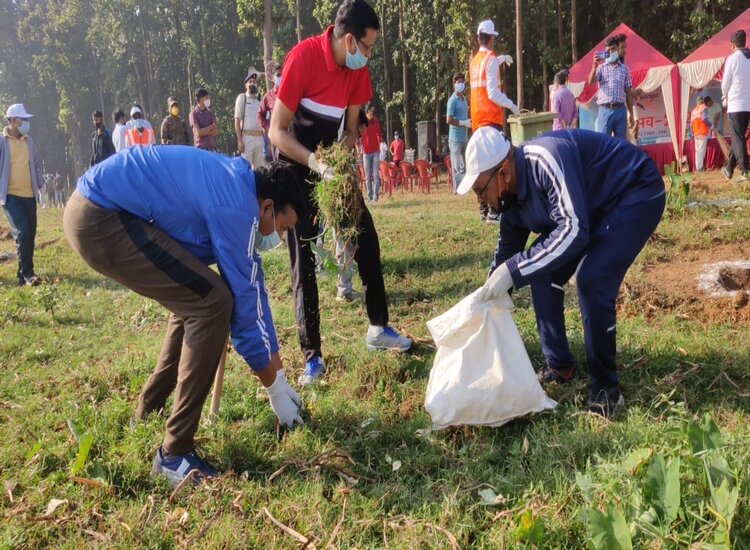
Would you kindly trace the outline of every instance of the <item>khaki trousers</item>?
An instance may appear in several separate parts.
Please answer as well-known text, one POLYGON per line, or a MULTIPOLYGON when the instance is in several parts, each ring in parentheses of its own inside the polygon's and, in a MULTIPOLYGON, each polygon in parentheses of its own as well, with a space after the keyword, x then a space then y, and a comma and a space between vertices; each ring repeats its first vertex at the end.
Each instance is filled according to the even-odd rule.
POLYGON ((136 414, 140 419, 152 412, 164 409, 168 396, 174 392, 174 401, 171 414, 167 422, 163 448, 169 455, 182 455, 194 450, 194 437, 199 425, 202 409, 209 392, 227 338, 233 300, 231 292, 220 276, 187 251, 167 234, 131 214, 104 209, 87 200, 76 191, 71 197, 64 210, 64 232, 71 246, 93 269, 141 295, 156 300, 171 312, 166 335, 156 367, 141 393, 136 414))

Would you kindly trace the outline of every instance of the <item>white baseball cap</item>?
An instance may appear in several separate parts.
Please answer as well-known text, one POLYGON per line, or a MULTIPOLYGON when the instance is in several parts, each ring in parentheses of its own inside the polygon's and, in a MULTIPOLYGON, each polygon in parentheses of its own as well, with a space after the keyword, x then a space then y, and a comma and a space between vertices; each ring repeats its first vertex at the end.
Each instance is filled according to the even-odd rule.
POLYGON ((484 126, 479 128, 474 132, 467 145, 465 156, 466 172, 457 190, 458 194, 463 195, 468 193, 481 173, 499 165, 508 155, 511 145, 502 132, 491 126, 484 126))
POLYGON ((143 115, 143 113, 141 109, 137 106, 133 105, 135 106, 132 106, 130 111, 130 115, 132 118, 134 114, 139 114, 143 115))
POLYGON ((14 104, 9 106, 6 113, 6 119, 15 118, 20 118, 25 119, 30 118, 34 116, 26 112, 24 105, 19 103, 20 104, 14 104))
POLYGON ((483 33, 489 35, 498 36, 499 34, 495 29, 494 24, 492 20, 485 20, 480 23, 478 27, 477 34, 483 33))

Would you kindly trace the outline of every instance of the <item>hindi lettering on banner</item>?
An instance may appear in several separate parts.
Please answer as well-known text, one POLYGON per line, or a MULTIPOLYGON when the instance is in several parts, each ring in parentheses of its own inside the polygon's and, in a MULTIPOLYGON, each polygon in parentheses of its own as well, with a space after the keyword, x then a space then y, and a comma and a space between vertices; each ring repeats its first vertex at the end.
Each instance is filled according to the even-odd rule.
POLYGON ((647 145, 659 143, 669 143, 671 140, 666 110, 662 95, 661 88, 651 92, 643 93, 635 102, 634 108, 635 116, 638 121, 639 128, 638 137, 638 145, 647 145))

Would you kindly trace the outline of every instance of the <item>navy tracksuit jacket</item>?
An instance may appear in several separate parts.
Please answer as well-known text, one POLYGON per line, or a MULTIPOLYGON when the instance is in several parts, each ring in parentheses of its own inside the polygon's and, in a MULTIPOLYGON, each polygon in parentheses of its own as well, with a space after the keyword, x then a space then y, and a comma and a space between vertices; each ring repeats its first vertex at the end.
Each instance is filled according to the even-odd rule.
POLYGON ((624 275, 660 221, 665 206, 665 190, 662 177, 651 159, 637 147, 623 140, 584 130, 564 130, 550 133, 521 145, 515 153, 519 201, 501 215, 499 241, 491 271, 505 261, 517 289, 530 283, 543 353, 550 367, 563 370, 576 365, 565 335, 563 286, 575 272, 583 323, 587 361, 593 391, 617 386, 615 335, 616 331, 615 302, 624 275), (524 250, 531 232, 539 235, 530 248, 524 250))

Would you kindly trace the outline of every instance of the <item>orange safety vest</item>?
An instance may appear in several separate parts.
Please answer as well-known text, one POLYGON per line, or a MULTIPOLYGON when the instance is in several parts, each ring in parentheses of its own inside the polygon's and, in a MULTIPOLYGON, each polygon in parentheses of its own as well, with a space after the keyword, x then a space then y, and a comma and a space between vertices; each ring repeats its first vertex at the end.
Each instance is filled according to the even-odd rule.
POLYGON ((693 134, 696 137, 705 137, 709 135, 710 131, 710 127, 702 118, 703 111, 708 108, 703 104, 699 104, 691 111, 691 122, 693 134))
POLYGON ((134 128, 126 129, 126 143, 128 147, 137 145, 140 146, 146 146, 155 143, 154 136, 154 130, 151 128, 145 128, 141 134, 138 130, 134 128))
POLYGON ((471 103, 470 107, 471 111, 472 132, 483 126, 487 126, 492 124, 504 126, 505 120, 505 116, 504 109, 490 100, 487 91, 486 67, 490 59, 495 57, 494 53, 490 51, 478 51, 471 61, 470 66, 471 103))

